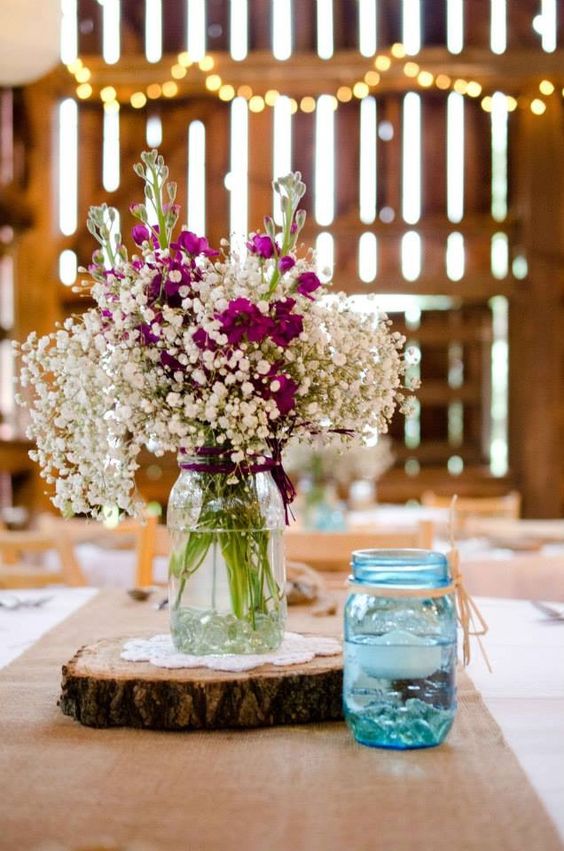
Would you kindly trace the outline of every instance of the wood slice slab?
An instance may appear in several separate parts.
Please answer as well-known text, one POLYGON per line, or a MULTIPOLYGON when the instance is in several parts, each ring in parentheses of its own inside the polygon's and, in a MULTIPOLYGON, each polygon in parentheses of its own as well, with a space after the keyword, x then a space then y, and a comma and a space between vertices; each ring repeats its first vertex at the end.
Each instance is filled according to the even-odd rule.
POLYGON ((122 726, 162 730, 178 730, 242 728, 337 720, 342 719, 342 656, 316 657, 308 663, 289 666, 266 665, 246 672, 221 672, 206 668, 178 669, 158 668, 147 662, 129 662, 119 658, 126 638, 101 641, 81 648, 62 669, 62 691, 59 704, 63 712, 86 726, 97 727, 122 726))

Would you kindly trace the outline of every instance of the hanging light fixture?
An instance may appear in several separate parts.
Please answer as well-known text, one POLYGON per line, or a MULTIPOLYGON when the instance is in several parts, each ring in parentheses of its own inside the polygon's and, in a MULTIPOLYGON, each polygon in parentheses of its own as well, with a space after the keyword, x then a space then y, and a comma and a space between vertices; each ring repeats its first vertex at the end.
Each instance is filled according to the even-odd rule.
POLYGON ((0 86, 19 86, 34 82, 55 67, 59 61, 60 47, 60 30, 61 8, 60 0, 43 0, 39 3, 35 0, 2 0, 2 24, 0 28, 0 86))

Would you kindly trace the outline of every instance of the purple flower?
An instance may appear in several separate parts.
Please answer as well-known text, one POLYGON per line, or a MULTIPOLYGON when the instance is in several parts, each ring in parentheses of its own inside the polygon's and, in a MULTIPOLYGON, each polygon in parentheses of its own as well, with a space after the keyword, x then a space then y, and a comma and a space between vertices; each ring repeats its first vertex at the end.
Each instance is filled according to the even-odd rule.
POLYGON ((274 310, 272 321, 272 327, 270 331, 270 337, 276 344, 284 348, 294 339, 300 335, 303 329, 303 319, 301 315, 292 313, 292 310, 296 303, 294 299, 288 298, 282 301, 277 301, 273 303, 274 310))
POLYGON ((246 245, 248 249, 251 253, 266 259, 271 258, 277 249, 270 236, 256 233, 246 245))
POLYGON ((261 342, 268 336, 272 323, 270 318, 262 314, 256 305, 244 298, 237 298, 230 302, 226 310, 217 316, 222 324, 222 330, 227 336, 229 344, 238 345, 245 338, 251 342, 261 342))
POLYGON ((133 227, 131 233, 133 239, 135 243, 140 246, 144 243, 142 242, 149 240, 150 234, 148 229, 145 225, 139 224, 133 227))
POLYGON ((169 260, 168 265, 168 273, 166 273, 165 292, 168 297, 175 297, 178 293, 181 287, 189 285, 191 281, 190 271, 188 267, 177 260, 169 260))
POLYGON ((180 362, 167 351, 162 351, 160 357, 161 365, 167 370, 169 370, 173 373, 180 371, 180 372, 185 373, 186 369, 180 362))
POLYGON ((177 249, 181 248, 188 254, 195 257, 202 254, 208 257, 216 256, 220 253, 216 250, 211 248, 208 241, 205 237, 199 237, 193 232, 184 230, 180 234, 176 243, 172 243, 172 247, 177 249))
POLYGON ((286 256, 281 257, 278 263, 278 267, 281 273, 285 273, 295 266, 295 259, 289 255, 284 255, 286 256))
POLYGON ((295 407, 295 396, 299 385, 292 379, 283 373, 277 375, 269 376, 269 382, 267 394, 267 398, 272 398, 275 402, 279 410, 280 414, 284 415, 289 413, 295 407))
POLYGON ((162 276, 160 273, 156 273, 153 277, 149 285, 147 294, 149 303, 153 303, 155 301, 159 298, 161 294, 162 284, 162 276))
POLYGON ((321 286, 321 282, 315 273, 311 272, 303 272, 298 278, 297 292, 312 300, 310 294, 316 290, 321 286))
POLYGON ((196 330, 192 336, 192 338, 197 346, 203 351, 204 350, 215 351, 217 348, 217 344, 211 339, 209 335, 204 329, 200 327, 196 330))
POLYGON ((160 326, 162 323, 162 314, 157 314, 151 323, 143 323, 137 327, 140 334, 140 339, 143 344, 148 345, 156 343, 160 340, 160 335, 156 334, 153 330, 154 325, 160 326))

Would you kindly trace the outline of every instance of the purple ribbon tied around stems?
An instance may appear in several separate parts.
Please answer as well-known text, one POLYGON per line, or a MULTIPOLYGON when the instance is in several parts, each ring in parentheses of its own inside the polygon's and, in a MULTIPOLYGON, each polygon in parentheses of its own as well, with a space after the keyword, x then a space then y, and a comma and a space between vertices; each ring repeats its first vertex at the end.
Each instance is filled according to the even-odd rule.
POLYGON ((181 449, 181 454, 196 456, 196 460, 180 460, 179 465, 180 469, 189 471, 213 474, 235 474, 240 476, 257 474, 263 472, 270 472, 278 489, 283 501, 286 525, 288 525, 291 512, 290 506, 296 495, 295 489, 282 464, 281 449, 277 441, 270 441, 271 457, 262 457, 260 461, 252 455, 245 461, 241 463, 236 463, 231 460, 230 455, 232 451, 216 447, 200 447, 190 454, 181 449))

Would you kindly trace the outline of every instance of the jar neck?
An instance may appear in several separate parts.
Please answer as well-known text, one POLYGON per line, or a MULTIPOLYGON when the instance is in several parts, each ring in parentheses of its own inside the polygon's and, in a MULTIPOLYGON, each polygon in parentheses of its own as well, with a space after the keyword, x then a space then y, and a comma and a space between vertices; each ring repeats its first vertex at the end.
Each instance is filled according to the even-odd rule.
POLYGON ((201 447, 190 453, 180 449, 177 460, 181 471, 187 471, 223 475, 233 475, 244 476, 253 475, 264 472, 270 472, 275 468, 275 463, 269 455, 252 453, 237 462, 232 459, 233 450, 219 447, 201 447))

